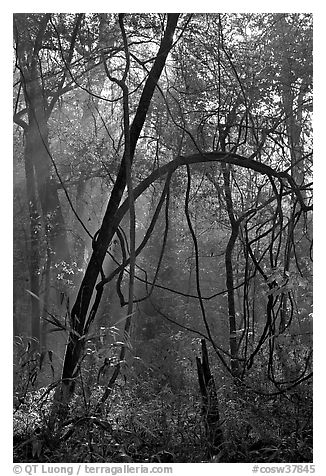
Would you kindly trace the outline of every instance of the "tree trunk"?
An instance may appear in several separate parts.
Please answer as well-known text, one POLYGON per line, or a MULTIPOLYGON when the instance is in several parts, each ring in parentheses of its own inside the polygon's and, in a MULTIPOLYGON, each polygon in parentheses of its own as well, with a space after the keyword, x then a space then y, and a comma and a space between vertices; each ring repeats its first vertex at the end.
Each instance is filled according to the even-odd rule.
POLYGON ((218 404, 218 398, 214 380, 210 369, 206 344, 205 339, 201 339, 201 351, 202 355, 201 360, 198 356, 196 358, 198 378, 202 399, 202 413, 204 420, 207 442, 207 457, 211 458, 217 455, 220 451, 220 447, 223 442, 223 434, 221 429, 221 425, 218 404))
POLYGON ((40 20, 33 40, 21 26, 18 16, 14 24, 16 45, 16 59, 20 72, 21 81, 24 97, 28 122, 23 121, 19 116, 14 119, 24 129, 25 151, 25 166, 27 197, 29 210, 31 242, 30 247, 30 268, 32 319, 32 337, 40 339, 40 306, 38 298, 40 297, 39 273, 41 265, 40 258, 41 252, 40 245, 41 241, 40 236, 43 227, 45 232, 44 241, 50 247, 50 251, 58 263, 69 260, 69 251, 63 217, 56 184, 52 177, 52 163, 49 150, 48 131, 47 123, 51 110, 48 106, 44 89, 42 73, 40 67, 39 53, 42 47, 45 32, 50 19, 51 14, 44 14, 40 20))
POLYGON ((40 112, 40 108, 45 106, 39 105, 39 96, 43 92, 37 91, 38 96, 33 96, 29 94, 28 98, 30 110, 29 115, 29 124, 25 136, 26 146, 29 148, 34 168, 37 184, 38 197, 40 202, 44 221, 45 231, 48 238, 52 253, 55 257, 55 261, 69 260, 69 251, 65 226, 61 206, 58 195, 58 191, 56 181, 51 177, 52 173, 52 166, 50 156, 48 137, 48 129, 44 114, 40 112))
MULTIPOLYGON (((94 313, 87 319, 87 314, 99 273, 109 245, 116 231, 116 225, 114 219, 115 214, 120 204, 126 184, 126 157, 123 156, 121 163, 106 211, 97 238, 93 243, 93 251, 71 313, 71 324, 72 330, 69 335, 62 373, 62 384, 59 399, 62 403, 68 401, 74 390, 74 382, 79 370, 79 364, 83 351, 87 333, 94 317, 94 313)), ((173 43, 173 36, 178 20, 179 14, 169 14, 166 29, 157 55, 144 87, 134 119, 130 129, 130 166, 133 159, 138 139, 144 124, 149 106, 156 86, 165 65, 165 61, 173 43)), ((101 297, 98 292, 96 298, 99 302, 101 297)))
POLYGON ((35 351, 39 351, 40 339, 40 307, 39 296, 40 292, 39 285, 40 255, 40 244, 39 237, 41 229, 37 203, 36 187, 32 159, 32 152, 30 149, 30 143, 25 143, 25 166, 26 188, 27 198, 29 210, 30 228, 30 240, 29 253, 30 257, 29 264, 31 303, 31 331, 32 347, 35 351))

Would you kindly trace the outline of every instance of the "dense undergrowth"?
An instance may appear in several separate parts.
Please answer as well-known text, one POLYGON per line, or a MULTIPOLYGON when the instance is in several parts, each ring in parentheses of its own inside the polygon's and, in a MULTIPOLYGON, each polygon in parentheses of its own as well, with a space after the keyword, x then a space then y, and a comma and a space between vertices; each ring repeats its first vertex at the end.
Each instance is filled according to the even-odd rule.
POLYGON ((48 424, 53 395, 44 388, 26 394, 16 407, 14 414, 14 462, 90 462, 94 463, 109 462, 190 462, 312 462, 312 405, 309 384, 303 384, 288 394, 284 393, 273 397, 265 397, 254 393, 250 390, 233 386, 221 387, 219 391, 221 420, 224 442, 214 458, 208 456, 199 396, 195 387, 192 393, 185 391, 175 394, 167 384, 158 391, 150 386, 149 382, 126 384, 120 383, 104 406, 99 407, 98 403, 104 389, 97 385, 90 389, 80 389, 71 403, 68 416, 61 429, 54 435, 48 424))

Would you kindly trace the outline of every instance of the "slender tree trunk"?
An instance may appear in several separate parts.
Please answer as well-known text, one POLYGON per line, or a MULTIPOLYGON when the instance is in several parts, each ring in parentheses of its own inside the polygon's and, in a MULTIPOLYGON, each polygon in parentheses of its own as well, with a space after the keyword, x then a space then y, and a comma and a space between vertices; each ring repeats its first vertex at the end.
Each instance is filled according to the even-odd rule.
MULTIPOLYGON (((51 253, 48 247, 46 253, 46 257, 44 267, 44 285, 43 302, 43 306, 42 317, 48 317, 49 307, 49 302, 51 282, 51 253)), ((47 341, 49 324, 44 318, 41 324, 41 349, 44 353, 47 349, 47 341)))
POLYGON ((205 338, 201 342, 202 358, 196 357, 198 380, 202 398, 202 413, 204 420, 207 442, 207 457, 211 458, 219 453, 221 444, 223 443, 223 434, 221 429, 221 425, 219 411, 218 398, 214 380, 210 368, 205 338))
MULTIPOLYGON (((290 152, 291 162, 291 176, 300 187, 304 182, 304 170, 303 149, 301 141, 303 112, 303 104, 305 85, 304 79, 300 83, 299 78, 295 77, 291 68, 292 60, 284 53, 282 60, 281 76, 282 96, 283 106, 286 119, 285 123, 286 125, 287 139, 290 152), (298 90, 298 83, 300 84, 298 90)), ((294 227, 292 215, 289 221, 285 246, 284 259, 284 272, 289 272, 291 259, 293 255, 294 227)), ((281 333, 285 330, 287 319, 288 296, 285 293, 282 297, 282 303, 280 315, 280 322, 279 329, 281 333)), ((287 37, 286 28, 286 22, 284 18, 281 18, 281 23, 283 38, 285 41, 287 37)), ((296 198, 294 192, 292 195, 292 203, 295 208, 296 198)), ((305 190, 301 190, 302 195, 305 199, 305 190)))
POLYGON ((29 209, 31 242, 30 247, 30 268, 32 321, 32 337, 40 339, 40 306, 39 302, 40 294, 39 272, 41 265, 41 232, 45 233, 43 241, 49 245, 52 254, 58 262, 69 259, 69 251, 63 217, 56 184, 52 177, 52 165, 49 151, 48 128, 47 123, 51 110, 48 106, 44 89, 40 67, 39 53, 42 47, 45 32, 51 16, 50 14, 43 14, 33 40, 23 29, 19 30, 20 22, 15 20, 16 60, 20 71, 21 81, 25 102, 28 122, 23 121, 20 117, 15 119, 24 130, 25 152, 25 166, 27 197, 29 209))
POLYGON ((232 257, 235 244, 238 237, 239 227, 238 221, 232 225, 231 237, 230 235, 226 248, 225 255, 226 284, 227 289, 228 307, 229 329, 229 336, 231 360, 231 369, 234 377, 239 377, 239 367, 237 358, 238 350, 237 334, 236 311, 234 287, 234 274, 232 257))
POLYGON ((31 290, 33 294, 31 298, 32 304, 32 335, 34 339, 37 333, 39 342, 42 333, 42 348, 45 348, 47 326, 44 321, 40 331, 40 313, 46 313, 51 302, 57 307, 60 305, 60 296, 66 293, 64 280, 58 281, 56 276, 58 271, 53 265, 69 261, 70 257, 65 227, 60 203, 55 182, 51 177, 51 165, 49 156, 48 131, 44 116, 39 112, 39 97, 31 96, 32 91, 28 97, 29 105, 29 124, 25 130, 25 160, 27 195, 33 195, 28 197, 30 212, 31 242, 31 290), (47 280, 45 289, 40 290, 39 276, 40 270, 43 263, 46 269, 45 272, 47 280), (43 299, 46 304, 41 311, 40 303, 33 295, 43 299), (40 256, 45 252, 47 256, 42 264, 40 256), (46 244, 41 246, 41 236, 44 232, 42 240, 46 244))
POLYGON ((40 304, 39 297, 40 293, 39 282, 40 260, 40 241, 41 225, 37 202, 36 186, 32 158, 32 151, 30 147, 30 142, 25 142, 25 167, 26 189, 29 210, 30 228, 30 240, 29 253, 30 257, 29 264, 30 286, 31 298, 31 334, 33 349, 35 350, 39 350, 40 338, 40 304))
MULTIPOLYGON (((240 222, 235 217, 234 210, 231 187, 230 174, 229 166, 223 162, 221 166, 223 174, 225 199, 227 211, 231 227, 231 234, 228 241, 225 253, 225 261, 226 281, 228 304, 229 336, 231 360, 231 369, 233 377, 239 377, 240 373, 239 368, 239 363, 237 359, 238 353, 236 313, 234 282, 233 258, 232 257, 236 241, 238 237, 240 222)), ((220 139, 222 152, 226 151, 225 143, 226 135, 225 131, 221 130, 220 139)))
MULTIPOLYGON (((73 330, 69 334, 62 374, 62 384, 59 399, 62 403, 68 401, 74 390, 74 381, 79 371, 79 363, 83 352, 86 335, 94 317, 94 313, 87 319, 88 310, 99 273, 109 245, 116 231, 114 216, 120 204, 127 180, 126 169, 126 155, 122 160, 101 227, 93 244, 93 251, 71 313, 71 326, 73 330)), ((144 124, 149 106, 157 83, 164 67, 167 56, 172 46, 174 33, 178 20, 179 14, 169 14, 166 29, 157 55, 144 87, 134 119, 130 129, 130 166, 132 163, 138 139, 144 124)), ((97 297, 99 302, 101 298, 98 292, 97 297)))
MULTIPOLYGON (((89 237, 83 228, 78 220, 74 220, 75 224, 75 228, 77 235, 74 245, 75 249, 74 251, 76 259, 77 267, 79 269, 85 269, 85 255, 87 248, 87 237, 89 240, 89 237)), ((76 212, 81 221, 85 224, 85 216, 86 218, 85 209, 85 202, 87 187, 86 175, 82 172, 78 180, 76 192, 76 212)))
POLYGON ((29 119, 29 125, 25 137, 26 143, 31 153, 37 184, 37 190, 42 212, 45 228, 45 232, 48 238, 48 242, 55 257, 55 261, 69 260, 69 250, 66 231, 61 206, 58 195, 58 191, 56 182, 52 177, 52 166, 49 153, 48 128, 44 115, 39 109, 45 107, 39 105, 39 95, 42 95, 41 91, 36 91, 37 96, 32 96, 32 92, 30 92, 28 98, 30 106, 29 119))

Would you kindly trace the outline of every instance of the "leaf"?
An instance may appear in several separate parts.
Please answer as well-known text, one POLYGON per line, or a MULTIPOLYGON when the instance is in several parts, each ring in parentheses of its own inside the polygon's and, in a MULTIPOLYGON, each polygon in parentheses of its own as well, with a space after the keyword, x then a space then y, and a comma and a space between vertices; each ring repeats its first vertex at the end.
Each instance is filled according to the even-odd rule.
POLYGON ((56 330, 63 330, 68 331, 69 329, 67 326, 62 323, 61 323, 59 319, 52 315, 51 314, 51 319, 44 317, 42 317, 42 319, 54 326, 57 329, 53 329, 48 332, 52 332, 56 330))
POLYGON ((27 289, 25 291, 29 294, 36 299, 41 302, 41 299, 36 294, 31 291, 27 289))
POLYGON ((130 317, 131 317, 136 313, 134 312, 132 313, 127 315, 120 319, 121 320, 116 321, 112 327, 115 327, 116 325, 121 323, 122 322, 123 322, 130 317))

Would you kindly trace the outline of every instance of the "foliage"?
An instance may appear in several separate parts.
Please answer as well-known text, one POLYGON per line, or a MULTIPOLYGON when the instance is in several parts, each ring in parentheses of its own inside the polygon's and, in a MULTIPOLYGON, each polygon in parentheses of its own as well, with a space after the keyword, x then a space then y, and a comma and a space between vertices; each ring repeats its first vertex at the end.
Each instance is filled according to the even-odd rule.
MULTIPOLYGON (((116 462, 128 461, 145 463, 155 460, 155 456, 163 451, 173 454, 175 462, 197 462, 206 461, 206 444, 201 415, 201 408, 197 392, 190 395, 186 389, 176 394, 166 385, 155 391, 155 385, 149 380, 133 382, 130 386, 121 380, 108 403, 99 410, 98 403, 103 390, 99 385, 89 390, 91 396, 86 405, 83 392, 78 393, 70 405, 68 417, 59 439, 54 442, 48 433, 47 423, 51 407, 51 394, 46 394, 45 389, 27 395, 25 403, 14 416, 14 458, 16 462, 116 462), (34 439, 41 441, 39 454, 32 454, 34 439), (40 431, 35 434, 36 427, 40 431)), ((217 462, 312 462, 312 405, 309 386, 305 385, 288 394, 270 397, 254 394, 249 390, 231 385, 219 389, 223 431, 225 440, 217 462)))
POLYGON ((17 14, 14 18, 14 172, 15 182, 14 247, 15 411, 14 415, 15 455, 16 461, 162 461, 164 457, 177 462, 306 462, 311 461, 312 291, 312 27, 310 14, 58 14, 17 14), (218 400, 218 410, 224 442, 210 454, 204 403, 200 401, 195 362, 203 338, 206 342, 218 400))

